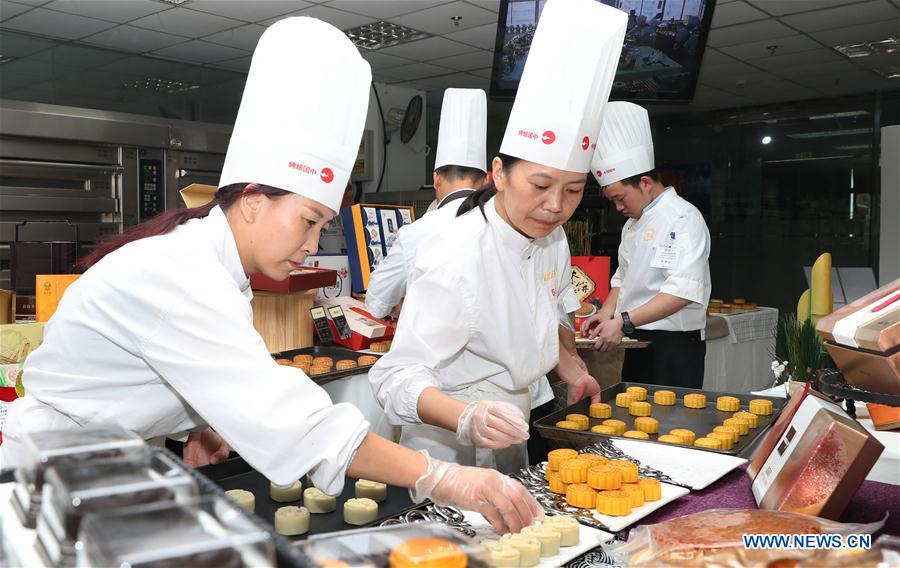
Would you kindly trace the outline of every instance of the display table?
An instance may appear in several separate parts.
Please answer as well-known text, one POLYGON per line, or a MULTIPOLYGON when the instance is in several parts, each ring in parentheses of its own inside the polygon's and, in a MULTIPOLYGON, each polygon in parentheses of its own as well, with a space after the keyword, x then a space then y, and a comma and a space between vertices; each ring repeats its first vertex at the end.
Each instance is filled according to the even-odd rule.
MULTIPOLYGON (((744 509, 757 509, 752 493, 750 480, 742 467, 724 477, 703 491, 693 492, 679 499, 670 505, 650 515, 641 521, 641 524, 652 524, 702 511, 719 508, 744 509)), ((868 523, 880 521, 889 512, 889 516, 881 532, 885 534, 900 535, 900 486, 865 480, 839 520, 848 523, 868 523)))
MULTIPOLYGON (((744 393, 765 388, 772 384, 774 377, 771 369, 772 355, 774 351, 775 333, 779 313, 776 308, 760 307, 750 312, 738 314, 718 314, 710 316, 710 319, 724 320, 728 333, 720 338, 707 336, 703 389, 712 391, 744 393)), ((721 325, 719 320, 710 323, 721 325)))

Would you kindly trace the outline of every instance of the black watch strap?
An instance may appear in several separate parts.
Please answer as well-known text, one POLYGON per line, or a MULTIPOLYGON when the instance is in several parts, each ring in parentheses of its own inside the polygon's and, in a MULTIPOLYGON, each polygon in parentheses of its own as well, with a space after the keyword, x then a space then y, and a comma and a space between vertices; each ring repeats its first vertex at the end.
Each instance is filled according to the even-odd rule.
POLYGON ((623 312, 620 314, 623 320, 623 331, 626 335, 634 333, 635 327, 632 322, 628 313, 627 312, 623 312))

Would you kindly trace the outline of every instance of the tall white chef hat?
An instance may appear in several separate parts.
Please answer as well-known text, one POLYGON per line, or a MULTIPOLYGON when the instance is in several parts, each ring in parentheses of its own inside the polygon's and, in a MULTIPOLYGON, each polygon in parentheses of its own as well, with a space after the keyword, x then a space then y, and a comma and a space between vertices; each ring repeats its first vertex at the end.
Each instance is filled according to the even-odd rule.
POLYGON ((368 105, 368 92, 371 79, 370 67, 344 33, 327 23, 309 17, 293 17, 277 21, 264 32, 255 50, 219 184, 223 187, 235 183, 258 183, 293 192, 319 202, 335 211, 339 209, 350 173, 357 156, 368 105))
POLYGON ((654 151, 648 113, 643 107, 629 102, 610 102, 607 107, 591 166, 592 171, 601 187, 629 177, 644 173, 654 169, 654 151))
POLYGON ((500 149, 502 153, 566 171, 587 173, 621 52, 628 17, 625 13, 592 0, 548 0, 540 17, 500 149))
POLYGON ((449 165, 463 166, 485 171, 487 160, 486 154, 487 112, 486 93, 480 89, 469 89, 447 88, 444 93, 441 112, 434 170, 449 165))

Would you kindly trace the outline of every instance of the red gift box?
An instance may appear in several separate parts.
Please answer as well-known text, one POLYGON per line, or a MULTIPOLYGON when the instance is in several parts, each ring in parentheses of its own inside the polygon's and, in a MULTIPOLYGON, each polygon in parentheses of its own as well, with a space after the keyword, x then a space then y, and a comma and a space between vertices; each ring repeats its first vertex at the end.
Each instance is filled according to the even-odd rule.
POLYGON ((291 272, 287 279, 280 281, 274 280, 260 273, 255 274, 250 277, 251 288, 255 290, 280 293, 291 293, 333 286, 337 283, 337 271, 328 269, 309 267, 291 272))

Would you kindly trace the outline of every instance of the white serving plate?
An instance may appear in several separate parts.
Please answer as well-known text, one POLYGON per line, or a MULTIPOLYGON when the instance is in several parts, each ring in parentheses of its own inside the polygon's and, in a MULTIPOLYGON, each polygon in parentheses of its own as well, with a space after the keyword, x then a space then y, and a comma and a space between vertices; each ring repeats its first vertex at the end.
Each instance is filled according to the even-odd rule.
POLYGON ((609 440, 627 455, 637 460, 643 465, 659 470, 669 476, 674 482, 688 486, 695 490, 702 490, 743 464, 748 463, 746 459, 729 455, 692 449, 684 446, 649 443, 637 440, 615 438, 609 440))
MULTIPOLYGON (((580 524, 580 536, 579 543, 574 546, 560 548, 560 553, 552 557, 542 557, 537 566, 541 568, 557 568, 595 548, 601 544, 613 539, 613 535, 604 531, 580 524)), ((476 532, 475 540, 480 543, 486 541, 499 539, 500 537, 494 530, 488 521, 479 513, 467 511, 463 513, 465 519, 476 532)))

